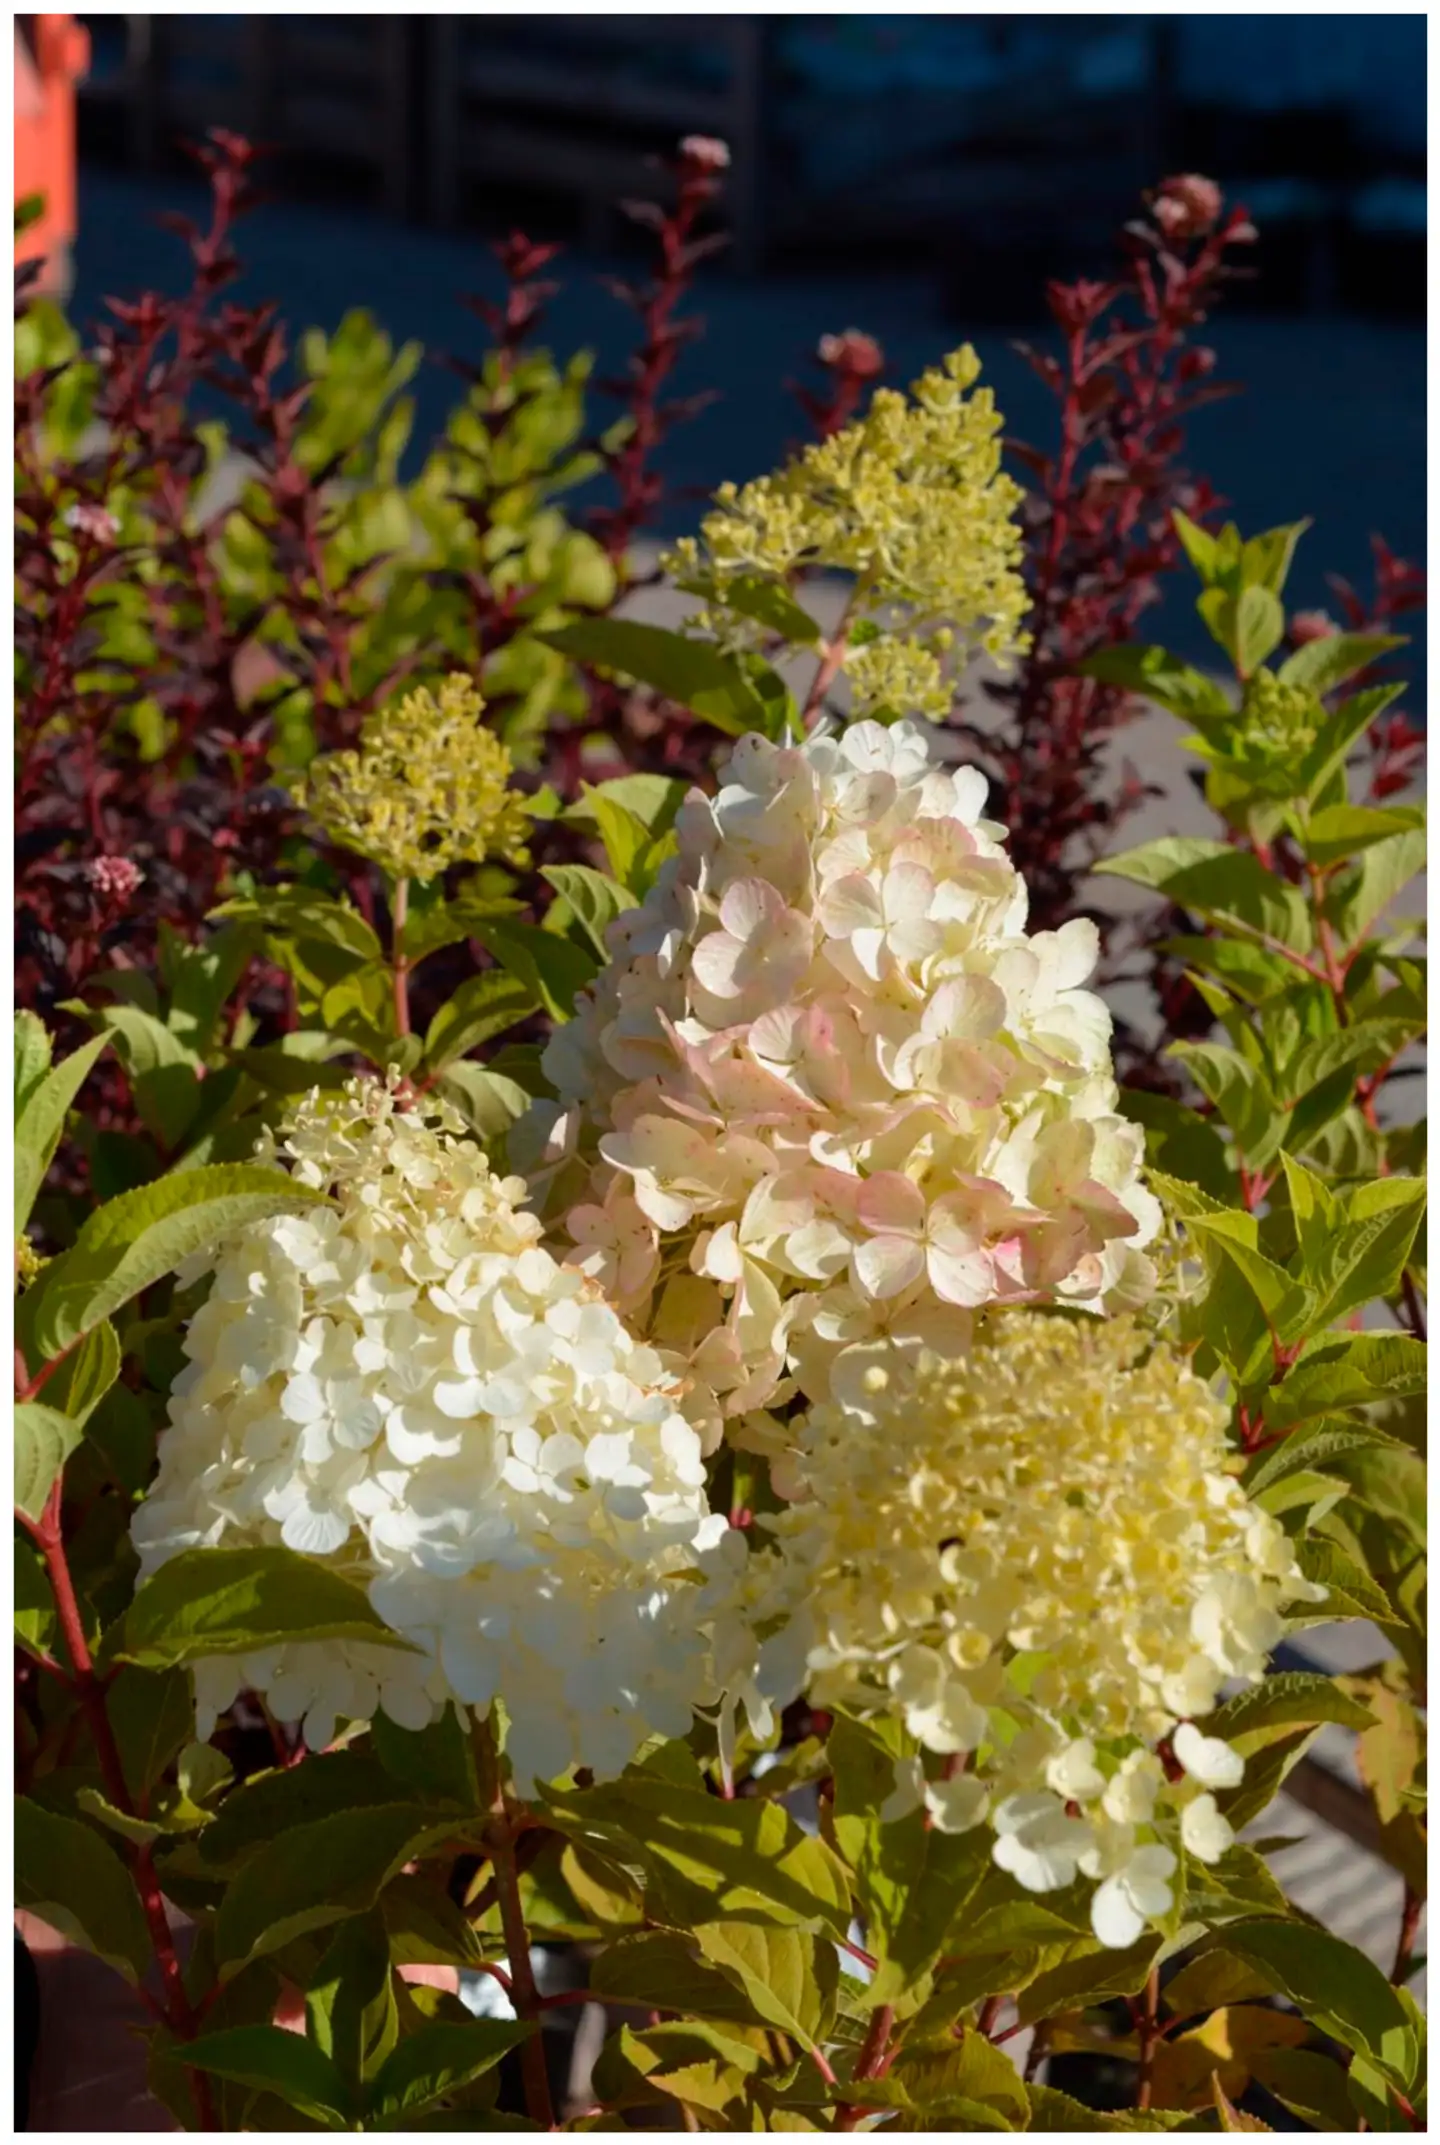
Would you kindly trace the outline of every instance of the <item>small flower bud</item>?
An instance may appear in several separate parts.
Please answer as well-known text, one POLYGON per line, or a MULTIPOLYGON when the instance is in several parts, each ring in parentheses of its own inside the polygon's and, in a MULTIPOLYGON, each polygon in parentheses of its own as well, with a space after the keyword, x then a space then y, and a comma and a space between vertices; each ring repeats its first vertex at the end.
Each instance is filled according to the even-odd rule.
POLYGON ((1179 174, 1163 180, 1151 204, 1152 214, 1166 236, 1174 241, 1201 236, 1215 227, 1223 205, 1223 197, 1217 182, 1198 174, 1179 174))
POLYGON ((1297 647, 1314 641, 1333 636, 1340 630, 1336 622, 1323 610, 1296 613, 1290 621, 1290 637, 1297 647))
POLYGON ((66 526, 101 543, 110 544, 115 542, 119 534, 119 523, 109 511, 93 503, 77 502, 66 509, 62 518, 66 526))
POLYGON ((728 169, 731 163, 731 155, 728 145, 721 139, 700 135, 688 135, 679 143, 679 155, 683 162, 699 170, 709 173, 718 173, 728 169))
POLYGON ((831 369, 849 374, 858 379, 876 378, 883 370, 885 361, 883 348, 875 338, 857 329, 848 329, 842 333, 822 335, 817 346, 817 356, 820 363, 831 369))
POLYGON ((127 858, 103 854, 86 865, 86 878, 92 890, 97 896, 118 906, 128 903, 139 889, 144 876, 139 867, 127 858))

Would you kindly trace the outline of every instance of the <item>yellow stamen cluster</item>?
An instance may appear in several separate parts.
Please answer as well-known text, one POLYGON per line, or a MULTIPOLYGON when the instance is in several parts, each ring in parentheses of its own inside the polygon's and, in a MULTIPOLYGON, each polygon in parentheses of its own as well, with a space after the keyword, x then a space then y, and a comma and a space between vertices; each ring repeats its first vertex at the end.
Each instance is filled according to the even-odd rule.
POLYGON ((453 864, 497 858, 519 867, 527 861, 525 842, 529 816, 525 798, 509 787, 512 760, 503 743, 483 725, 483 699, 467 675, 454 674, 434 693, 424 687, 365 718, 359 750, 340 750, 315 760, 296 794, 333 841, 379 864, 393 879, 433 880, 453 864))

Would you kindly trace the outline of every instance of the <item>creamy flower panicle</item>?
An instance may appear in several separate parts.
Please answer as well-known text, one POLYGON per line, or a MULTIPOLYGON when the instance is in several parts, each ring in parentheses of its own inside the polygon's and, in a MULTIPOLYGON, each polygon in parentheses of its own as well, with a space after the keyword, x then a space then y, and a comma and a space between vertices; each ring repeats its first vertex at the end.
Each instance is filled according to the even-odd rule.
POLYGON ((772 1522, 778 1552, 752 1562, 746 1581, 756 1625, 782 1625, 759 1675, 778 1699, 804 1684, 813 1704, 900 1717, 919 1750, 900 1770, 884 1816, 894 1820, 924 1802, 935 1825, 953 1832, 990 1822, 996 1863, 1035 1893, 1094 1878, 1093 1926, 1101 1942, 1123 1948, 1172 1907, 1179 1846, 1205 1863, 1222 1856, 1233 1839, 1214 1792, 1240 1784, 1244 1761, 1227 1743, 1196 1726, 1228 1679, 1259 1680, 1290 1601, 1324 1598, 1300 1573, 1284 1529, 1247 1500, 1227 1465, 1226 1412, 1205 1383, 1165 1344, 1149 1345, 1130 1318, 1100 1323, 1021 1311, 993 1316, 964 1360, 899 1367, 883 1347, 850 1356, 836 1376, 837 1394, 800 1424, 796 1503, 772 1522), (927 1779, 923 1755, 965 1763, 952 1778, 927 1779))
POLYGON ((573 1184, 575 1147, 591 1166, 586 1189, 566 1218, 570 1260, 595 1277, 660 1346, 684 1355, 728 1416, 751 1417, 745 1434, 780 1449, 779 1427, 756 1417, 795 1389, 824 1398, 836 1357, 878 1338, 955 1355, 968 1345, 973 1311, 990 1303, 1068 1302, 1100 1311, 1143 1300, 1154 1280, 1142 1248, 1160 1227, 1159 1207, 1139 1179, 1143 1135, 1118 1114, 1105 1005, 1082 987, 1097 958, 1097 932, 1087 920, 1027 935, 1025 886, 1003 850, 1004 830, 984 817, 985 782, 974 769, 939 766, 919 725, 863 723, 789 747, 750 735, 737 746, 717 797, 692 792, 677 820, 678 847, 643 903, 610 926, 611 964, 544 1054, 561 1105, 538 1105, 526 1130, 559 1185, 573 1184))
POLYGON ((654 1350, 633 1340, 593 1283, 543 1250, 519 1180, 498 1178, 443 1105, 406 1110, 382 1083, 357 1080, 340 1093, 308 1096, 289 1123, 282 1151, 297 1181, 329 1195, 326 1205, 247 1227, 220 1253, 208 1298, 190 1324, 154 1487, 135 1518, 134 1536, 146 1574, 192 1545, 281 1542, 362 1579, 382 1619, 417 1649, 307 1641, 242 1660, 202 1664, 196 1678, 202 1730, 247 1686, 322 1747, 341 1720, 367 1720, 379 1705, 404 1726, 420 1727, 451 1699, 484 1708, 499 1694, 511 1719, 509 1750, 521 1785, 580 1763, 616 1772, 649 1734, 682 1735, 709 1687, 702 1565, 728 1527, 708 1513, 699 1441, 654 1350))

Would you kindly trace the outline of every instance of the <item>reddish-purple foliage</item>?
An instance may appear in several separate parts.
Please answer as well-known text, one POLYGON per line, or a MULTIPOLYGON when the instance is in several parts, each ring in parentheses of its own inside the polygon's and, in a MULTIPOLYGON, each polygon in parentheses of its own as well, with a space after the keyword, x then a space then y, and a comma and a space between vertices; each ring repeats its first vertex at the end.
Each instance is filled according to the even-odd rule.
POLYGON ((1059 449, 1012 448, 1035 479, 1023 511, 1033 644, 1014 677, 991 688, 1003 711, 999 725, 961 725, 997 784, 997 812, 1011 827, 1014 858, 1030 884, 1033 921, 1052 926, 1072 910, 1077 882, 1148 787, 1129 765, 1115 783, 1104 764, 1113 733, 1139 711, 1134 697, 1117 687, 1074 675, 1077 662, 1103 646, 1127 639, 1180 554, 1170 515, 1178 506, 1203 523, 1221 504, 1207 483, 1180 467, 1186 420, 1198 408, 1231 390, 1213 381, 1214 352, 1189 340, 1234 272, 1232 253, 1256 235, 1242 207, 1226 212, 1214 183, 1191 175, 1165 180, 1148 201, 1149 216, 1125 227, 1125 266, 1113 282, 1050 283, 1046 297, 1062 343, 1058 355, 1019 346, 1059 404, 1059 449))

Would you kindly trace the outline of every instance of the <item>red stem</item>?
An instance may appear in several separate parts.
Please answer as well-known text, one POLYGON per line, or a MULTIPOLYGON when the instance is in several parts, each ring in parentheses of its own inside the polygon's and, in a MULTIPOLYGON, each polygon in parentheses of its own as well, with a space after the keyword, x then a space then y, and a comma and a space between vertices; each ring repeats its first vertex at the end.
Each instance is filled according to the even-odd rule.
MULTIPOLYGON (((41 1551, 53 1589, 61 1632, 73 1666, 72 1683, 89 1724, 107 1795, 116 1808, 130 1817, 139 1814, 130 1792, 105 1703, 105 1684, 95 1671, 69 1566, 61 1525, 61 1481, 56 1479, 38 1524, 22 1512, 18 1515, 41 1551)), ((164 2021, 180 2040, 193 2039, 199 2022, 187 1994, 150 1846, 131 1842, 131 1866, 165 1993, 164 2021)), ((202 2130, 217 2128, 208 2075, 197 2071, 190 2073, 202 2130)))
MULTIPOLYGON (((888 2044, 895 2021, 895 2012, 892 2006, 878 2006, 874 2013, 853 2074, 852 2086, 880 2076, 885 2069, 888 2044)), ((838 2108, 834 2127, 838 2131, 852 2131, 866 2112, 862 2100, 844 2103, 838 2108)))

